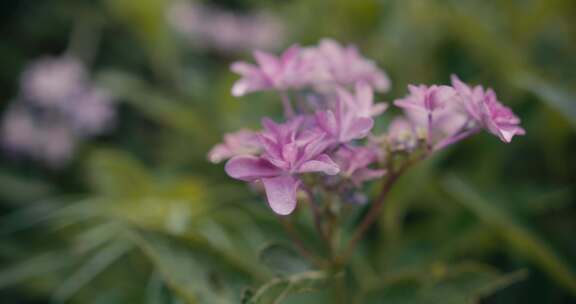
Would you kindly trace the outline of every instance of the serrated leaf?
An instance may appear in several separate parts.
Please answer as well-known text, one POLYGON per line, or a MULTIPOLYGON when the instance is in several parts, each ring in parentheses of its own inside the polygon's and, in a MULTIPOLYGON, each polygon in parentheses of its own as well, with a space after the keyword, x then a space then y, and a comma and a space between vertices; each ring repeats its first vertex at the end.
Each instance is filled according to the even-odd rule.
POLYGON ((266 283, 256 290, 251 298, 245 300, 247 304, 260 304, 279 303, 291 294, 302 293, 308 293, 318 291, 323 287, 327 285, 331 277, 328 273, 321 271, 309 271, 285 277, 279 277, 266 283))
POLYGON ((252 279, 261 277, 259 273, 254 273, 252 269, 236 258, 211 246, 208 242, 199 237, 189 237, 183 239, 156 232, 140 230, 134 230, 132 234, 136 242, 143 250, 157 270, 162 276, 167 285, 183 299, 190 303, 234 303, 239 302, 241 289, 247 285, 252 279))
POLYGON ((296 251, 287 246, 279 244, 270 244, 261 250, 259 257, 260 261, 272 270, 277 275, 283 276, 290 275, 311 270, 311 266, 306 260, 302 259, 296 251))
POLYGON ((494 229, 500 237, 517 250, 517 253, 531 260, 538 265, 553 278, 574 294, 576 294, 576 274, 573 270, 571 265, 545 241, 541 238, 531 229, 525 225, 521 224, 519 220, 499 206, 501 202, 496 203, 486 199, 459 178, 453 176, 444 179, 443 184, 445 190, 466 208, 478 216, 479 219, 494 229))

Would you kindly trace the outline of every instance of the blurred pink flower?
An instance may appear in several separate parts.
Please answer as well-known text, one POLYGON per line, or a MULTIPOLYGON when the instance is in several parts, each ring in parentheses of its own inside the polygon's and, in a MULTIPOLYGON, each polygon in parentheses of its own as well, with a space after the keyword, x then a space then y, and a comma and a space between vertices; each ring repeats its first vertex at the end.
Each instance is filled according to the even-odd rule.
POLYGON ((274 49, 282 43, 284 35, 284 27, 280 19, 266 12, 259 12, 251 14, 239 14, 224 10, 189 2, 177 1, 171 5, 167 15, 168 21, 175 30, 182 34, 196 46, 204 48, 210 48, 227 53, 241 52, 256 49, 274 49))
POLYGON ((231 70, 241 75, 241 79, 235 82, 232 89, 233 96, 242 96, 250 92, 274 89, 281 91, 296 88, 300 88, 307 84, 307 74, 308 66, 300 55, 300 46, 294 45, 288 48, 279 58, 269 53, 261 51, 255 51, 254 56, 258 65, 242 62, 236 62, 231 65, 231 70))
POLYGON ((419 138, 417 133, 416 128, 412 122, 407 118, 403 116, 398 116, 392 120, 388 127, 388 131, 386 134, 386 140, 390 147, 394 151, 410 151, 416 148, 418 144, 419 138))
POLYGON ((409 95, 394 102, 396 106, 403 108, 407 118, 413 126, 417 135, 427 140, 430 146, 456 134, 467 126, 468 117, 462 105, 456 95, 456 91, 452 87, 432 85, 433 86, 418 85, 420 86, 409 85, 409 95))
POLYGON ((62 166, 71 158, 77 144, 81 139, 102 133, 110 128, 114 121, 115 111, 110 94, 106 91, 94 85, 90 80, 84 66, 76 58, 64 56, 42 58, 30 64, 23 73, 20 86, 20 95, 14 102, 10 110, 5 112, 1 130, 3 147, 13 153, 43 161, 55 167, 62 166))
POLYGON ((225 134, 223 143, 218 144, 211 149, 208 154, 208 159, 213 163, 219 163, 224 160, 241 155, 254 155, 260 152, 262 148, 257 133, 246 129, 242 129, 233 133, 225 134))
POLYGON ((87 80, 86 70, 76 58, 64 56, 65 57, 46 57, 38 60, 27 66, 22 75, 21 82, 22 97, 43 106, 65 106, 74 95, 83 89, 83 85, 87 80))
POLYGON ((67 111, 77 132, 79 132, 85 135, 96 135, 108 130, 113 126, 116 114, 113 104, 112 96, 105 90, 98 88, 88 88, 79 95, 78 95, 74 102, 70 104, 67 111))
MULTIPOLYGON (((316 113, 316 122, 319 127, 331 136, 335 142, 344 143, 348 142, 352 140, 364 138, 368 135, 374 124, 373 119, 369 116, 374 108, 370 105, 369 98, 362 96, 365 91, 358 94, 360 98, 355 98, 348 92, 343 89, 337 89, 337 100, 334 110, 320 111, 316 113), (362 116, 367 114, 368 116, 362 116)), ((377 113, 386 109, 376 108, 377 113)))
POLYGON ((369 168, 370 165, 378 161, 378 151, 372 147, 362 147, 342 146, 335 154, 335 160, 341 170, 341 174, 346 178, 350 178, 354 185, 359 186, 366 181, 382 177, 386 172, 386 170, 369 168))
POLYGON ((372 117, 380 115, 386 110, 388 106, 386 103, 382 103, 374 104, 373 97, 373 90, 371 86, 364 82, 358 82, 355 86, 355 95, 353 95, 345 89, 339 88, 337 89, 339 98, 341 98, 346 105, 359 117, 372 117))
POLYGON ((334 85, 334 84, 344 86, 354 85, 358 82, 365 82, 378 91, 384 92, 389 90, 390 86, 390 81, 387 75, 383 71, 379 69, 375 62, 363 57, 354 45, 342 46, 336 40, 326 38, 321 40, 318 46, 305 49, 305 58, 316 65, 313 81, 319 86, 334 85))

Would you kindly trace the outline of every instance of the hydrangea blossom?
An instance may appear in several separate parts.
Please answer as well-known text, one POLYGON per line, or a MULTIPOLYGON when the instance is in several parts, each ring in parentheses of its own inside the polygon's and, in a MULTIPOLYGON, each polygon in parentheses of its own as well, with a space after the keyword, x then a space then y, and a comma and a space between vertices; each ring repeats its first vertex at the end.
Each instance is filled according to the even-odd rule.
POLYGON ((315 198, 318 193, 344 201, 364 201, 367 196, 361 192, 362 184, 375 180, 394 180, 403 169, 415 159, 420 159, 470 136, 484 128, 508 143, 514 136, 526 133, 519 125, 520 121, 511 110, 500 103, 491 89, 485 90, 479 86, 472 88, 454 76, 451 85, 408 85, 408 95, 393 102, 404 113, 392 119, 385 134, 372 134, 374 123, 387 109, 387 103, 374 103, 374 91, 386 91, 389 85, 388 77, 371 61, 361 56, 354 46, 343 47, 333 40, 325 39, 318 46, 304 47, 293 46, 278 57, 259 51, 254 52, 257 65, 237 61, 231 68, 241 76, 232 89, 233 95, 238 96, 257 91, 274 90, 278 92, 285 110, 286 122, 276 123, 267 117, 263 119, 263 130, 254 132, 242 130, 225 136, 224 143, 215 146, 209 153, 209 159, 215 163, 229 158, 224 169, 230 177, 252 183, 262 183, 269 206, 276 214, 285 215, 292 213, 297 206, 298 191, 304 190, 313 208, 317 209, 315 198), (305 97, 298 101, 300 105, 295 112, 290 97, 305 97))
POLYGON ((301 48, 295 45, 289 48, 279 57, 260 51, 255 51, 254 56, 258 65, 251 64, 244 62, 237 62, 232 64, 232 70, 242 76, 234 85, 231 92, 235 96, 241 96, 251 92, 274 89, 282 91, 290 89, 299 89, 305 87, 319 87, 333 89, 342 86, 353 86, 360 82, 366 83, 371 89, 383 92, 389 90, 390 82, 387 75, 372 61, 361 56, 355 46, 343 47, 335 41, 330 39, 323 39, 317 47, 301 48))
POLYGON ((328 145, 325 133, 318 130, 314 130, 301 132, 300 129, 303 119, 299 117, 285 124, 277 124, 267 118, 263 122, 265 131, 261 133, 260 138, 264 151, 263 155, 259 157, 249 156, 237 156, 231 159, 226 165, 226 171, 231 177, 246 181, 261 181, 265 189, 269 205, 276 213, 284 215, 291 213, 296 206, 296 192, 300 184, 298 174, 318 172, 333 176, 339 172, 339 168, 329 156, 323 153, 328 145))
POLYGON ((354 85, 359 82, 364 82, 368 84, 375 90, 383 92, 387 91, 390 87, 390 82, 387 75, 371 60, 363 57, 354 45, 343 46, 333 39, 322 39, 317 47, 308 48, 305 53, 309 61, 316 65, 316 78, 311 80, 317 85, 336 84, 342 86, 354 85))
POLYGON ((275 90, 284 91, 290 89, 297 89, 303 87, 307 83, 306 78, 307 70, 309 66, 303 59, 301 55, 301 48, 297 45, 293 45, 278 57, 263 51, 255 51, 254 56, 258 65, 241 62, 236 62, 232 64, 231 69, 243 77, 235 83, 232 89, 233 96, 242 96, 251 92, 275 89, 275 90))
POLYGON ((479 126, 487 130, 491 133, 497 136, 504 142, 509 143, 515 135, 525 135, 525 130, 519 126, 520 120, 512 111, 511 109, 503 105, 499 102, 495 93, 492 89, 485 89, 481 86, 471 87, 461 81, 456 75, 452 75, 452 84, 459 96, 463 99, 462 101, 471 119, 479 126))

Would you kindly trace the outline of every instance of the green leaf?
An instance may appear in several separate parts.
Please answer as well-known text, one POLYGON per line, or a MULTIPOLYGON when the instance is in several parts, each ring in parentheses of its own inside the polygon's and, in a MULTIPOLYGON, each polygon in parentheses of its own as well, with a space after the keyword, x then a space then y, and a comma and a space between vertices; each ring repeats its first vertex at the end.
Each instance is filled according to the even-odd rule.
POLYGON ((0 174, 0 196, 7 201, 27 201, 36 200, 40 198, 50 196, 54 191, 53 187, 45 181, 35 178, 24 177, 4 172, 0 174))
POLYGON ((95 254, 81 267, 63 282, 53 295, 53 300, 57 303, 62 303, 67 301, 83 287, 91 282, 97 276, 104 271, 125 254, 132 248, 132 244, 127 242, 124 240, 118 240, 100 250, 95 254))
POLYGON ((185 134, 192 136, 198 141, 213 144, 215 138, 219 137, 215 129, 210 128, 211 124, 206 118, 196 112, 194 108, 189 105, 182 102, 178 102, 178 98, 167 94, 150 89, 151 85, 127 73, 116 71, 103 72, 99 77, 101 83, 143 114, 149 118, 163 125, 179 131, 185 134))
POLYGON ((260 274, 255 272, 241 261, 226 252, 219 251, 200 237, 190 237, 183 239, 156 232, 140 230, 134 230, 132 234, 136 242, 151 261, 168 286, 183 299, 190 303, 236 303, 240 301, 241 289, 255 278, 260 278, 260 274))
POLYGON ((505 275, 500 274, 492 268, 477 264, 462 264, 449 267, 438 263, 431 268, 418 272, 405 274, 395 277, 384 277, 378 286, 370 286, 361 298, 360 303, 417 304, 435 304, 439 303, 448 304, 476 303, 482 298, 525 278, 526 272, 520 271, 505 275))
POLYGON ((575 130, 576 128, 576 93, 575 93, 546 81, 533 76, 523 76, 518 82, 519 86, 531 92, 537 96, 548 105, 554 109, 566 119, 575 130))
POLYGON ((67 260, 62 252, 50 252, 23 261, 23 262, 8 266, 5 266, 0 272, 0 289, 1 289, 18 284, 30 279, 43 276, 61 269, 69 264, 69 260, 67 260))
POLYGON ((280 244, 270 244, 260 251, 260 261, 271 269, 276 274, 281 276, 294 274, 310 270, 311 268, 308 262, 301 258, 297 252, 291 248, 280 244))
POLYGON ((328 273, 321 271, 311 271, 300 273, 285 277, 279 277, 271 280, 263 285, 255 291, 252 297, 248 299, 244 299, 245 303, 250 304, 258 304, 281 303, 291 294, 316 292, 320 290, 327 285, 331 277, 328 273))
POLYGON ((151 182, 145 168, 136 160, 126 153, 111 149, 107 150, 100 150, 93 152, 88 161, 89 180, 96 191, 101 194, 115 196, 137 196, 152 188, 151 182))
POLYGON ((445 190, 461 204, 476 215, 481 220, 486 224, 493 228, 497 235, 504 239, 508 244, 517 250, 517 253, 531 260, 538 265, 554 279, 574 294, 576 294, 576 276, 570 264, 546 242, 535 234, 531 229, 521 224, 517 218, 510 214, 500 207, 501 202, 493 202, 483 197, 460 179, 456 177, 449 177, 444 179, 443 184, 445 190))

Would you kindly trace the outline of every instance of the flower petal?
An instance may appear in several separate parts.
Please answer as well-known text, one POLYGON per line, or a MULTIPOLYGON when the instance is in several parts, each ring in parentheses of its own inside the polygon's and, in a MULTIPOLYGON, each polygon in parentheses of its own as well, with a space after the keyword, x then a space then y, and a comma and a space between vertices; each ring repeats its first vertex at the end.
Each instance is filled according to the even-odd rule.
POLYGON ((278 176, 282 171, 263 159, 253 156, 236 156, 228 161, 225 166, 225 170, 228 175, 233 178, 245 181, 253 181, 259 178, 278 176))
POLYGON ((337 164, 326 154, 319 155, 315 160, 311 160, 304 163, 298 168, 298 173, 318 172, 322 172, 328 175, 334 175, 339 174, 340 170, 337 164))
POLYGON ((268 203, 272 210, 276 213, 282 215, 287 215, 293 212, 296 206, 296 195, 297 189, 300 183, 295 177, 287 175, 289 176, 279 176, 271 178, 266 178, 262 179, 266 194, 268 203))
POLYGON ((356 139, 360 139, 367 136, 372 128, 374 124, 373 119, 368 117, 360 117, 355 119, 351 124, 341 135, 340 141, 345 142, 356 139))

